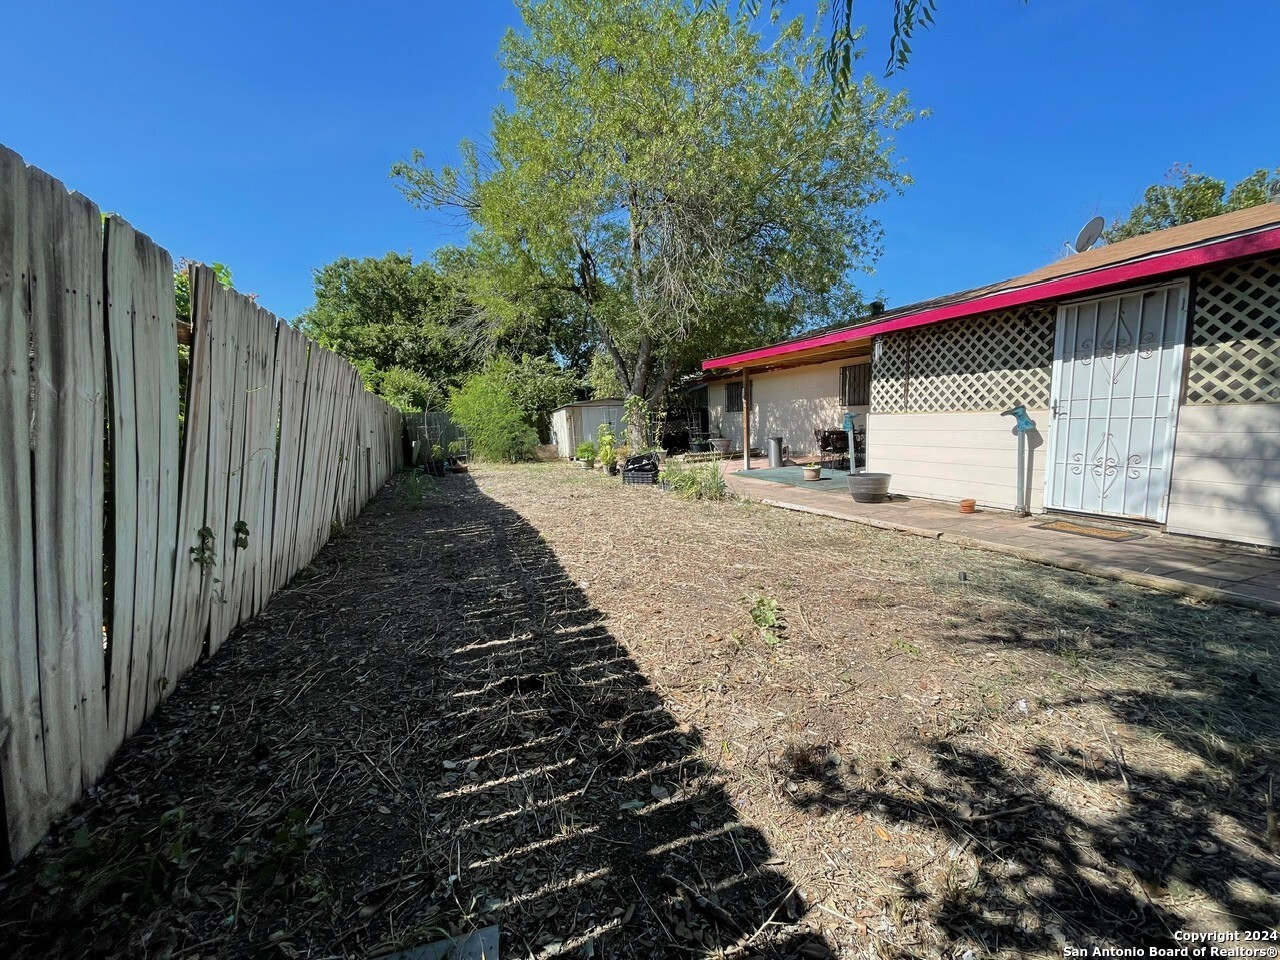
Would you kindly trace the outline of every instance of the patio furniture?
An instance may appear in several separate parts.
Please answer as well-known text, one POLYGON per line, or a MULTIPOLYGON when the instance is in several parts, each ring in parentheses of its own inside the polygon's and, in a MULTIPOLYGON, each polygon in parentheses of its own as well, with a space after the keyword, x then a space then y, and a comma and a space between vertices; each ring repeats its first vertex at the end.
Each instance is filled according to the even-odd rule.
POLYGON ((841 429, 826 429, 824 430, 814 430, 822 465, 830 469, 849 469, 849 442, 848 435, 841 429))
POLYGON ((853 438, 854 448, 851 463, 851 468, 865 468, 866 464, 866 435, 865 428, 855 428, 853 432, 853 438))

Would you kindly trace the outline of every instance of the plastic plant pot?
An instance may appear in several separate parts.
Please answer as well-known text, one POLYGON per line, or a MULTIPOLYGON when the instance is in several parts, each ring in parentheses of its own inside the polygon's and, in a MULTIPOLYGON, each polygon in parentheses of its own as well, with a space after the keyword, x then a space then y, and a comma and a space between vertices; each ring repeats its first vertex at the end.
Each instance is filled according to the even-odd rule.
POLYGON ((854 500, 861 503, 879 503, 887 499, 891 475, 886 473, 863 473, 849 475, 847 481, 849 490, 854 500))

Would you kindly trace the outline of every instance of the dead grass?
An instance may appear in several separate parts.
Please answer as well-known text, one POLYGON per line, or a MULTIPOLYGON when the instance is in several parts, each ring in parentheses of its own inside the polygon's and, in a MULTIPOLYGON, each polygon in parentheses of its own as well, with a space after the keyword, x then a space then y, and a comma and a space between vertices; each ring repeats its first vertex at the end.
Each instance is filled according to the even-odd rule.
POLYGON ((212 662, 201 665, 122 753, 94 794, 0 885, 0 955, 150 957, 371 957, 493 922, 501 924, 505 956, 899 957, 1062 956, 1062 945, 1167 943, 1176 929, 1256 929, 1276 924, 1280 838, 1268 837, 1267 792, 1280 755, 1280 623, 1261 614, 1200 604, 939 543, 738 502, 693 503, 560 464, 481 468, 421 489, 389 489, 212 662))
POLYGON ((481 488, 521 512, 547 538, 564 568, 585 581, 588 595, 678 718, 698 729, 746 822, 758 826, 816 908, 807 918, 842 955, 1061 955, 1062 944, 1155 942, 1178 929, 1254 928, 1276 924, 1280 848, 1267 835, 1267 791, 1280 755, 1280 623, 1258 613, 1204 604, 953 546, 745 503, 684 505, 651 490, 620 489, 603 478, 558 470, 488 472, 481 488), (763 597, 776 602, 781 629, 762 630, 751 614, 763 597))

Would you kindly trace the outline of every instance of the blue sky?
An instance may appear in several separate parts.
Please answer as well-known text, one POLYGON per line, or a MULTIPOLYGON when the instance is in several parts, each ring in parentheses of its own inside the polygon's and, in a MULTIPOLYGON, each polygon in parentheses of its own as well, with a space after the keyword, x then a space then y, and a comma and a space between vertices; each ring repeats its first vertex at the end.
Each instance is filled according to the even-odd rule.
MULTIPOLYGON (((230 0, 210 8, 141 3, 9 3, 1 15, 9 42, 0 64, 0 142, 133 223, 176 255, 231 264, 238 288, 259 293, 265 307, 290 318, 310 305, 311 270, 341 255, 358 257, 410 250, 419 257, 461 236, 408 206, 387 178, 388 167, 416 146, 437 162, 455 159, 458 139, 482 137, 502 92, 495 56, 499 37, 517 18, 507 0, 370 5, 230 0)), ((1176 161, 1232 181, 1260 166, 1280 166, 1280 127, 1274 113, 1280 70, 1274 51, 1280 32, 1280 4, 1272 0, 1029 0, 940 0, 937 28, 916 38, 911 67, 887 82, 933 113, 900 136, 899 151, 917 184, 876 211, 885 225, 885 255, 864 288, 898 305, 1020 273, 1051 261, 1090 216, 1120 214, 1176 161)), ((891 0, 856 0, 855 19, 868 24, 866 68, 881 72, 886 58, 891 0)), ((811 11, 813 0, 789 0, 790 10, 811 11)))

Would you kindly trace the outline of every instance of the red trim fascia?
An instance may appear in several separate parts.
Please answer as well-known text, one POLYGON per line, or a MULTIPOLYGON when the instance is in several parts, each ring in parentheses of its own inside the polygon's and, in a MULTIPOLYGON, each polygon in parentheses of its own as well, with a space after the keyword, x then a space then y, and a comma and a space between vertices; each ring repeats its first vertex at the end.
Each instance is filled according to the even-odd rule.
POLYGON ((1280 226, 1261 231, 1212 243, 1046 281, 883 321, 784 344, 780 344, 702 361, 702 370, 710 370, 777 357, 813 348, 866 339, 879 335, 1050 299, 1062 298, 1103 288, 1190 270, 1226 261, 1280 251, 1280 226))

